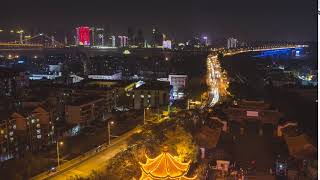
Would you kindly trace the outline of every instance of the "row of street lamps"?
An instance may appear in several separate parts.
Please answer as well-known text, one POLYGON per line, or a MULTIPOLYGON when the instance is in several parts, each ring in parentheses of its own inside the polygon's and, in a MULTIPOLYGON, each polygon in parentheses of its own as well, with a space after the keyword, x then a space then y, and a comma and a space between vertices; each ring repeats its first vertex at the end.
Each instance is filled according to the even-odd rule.
MULTIPOLYGON (((62 141, 58 141, 57 139, 56 143, 56 147, 57 159, 57 167, 60 167, 60 146, 63 146, 64 144, 64 142, 62 141)), ((113 121, 107 121, 107 126, 108 144, 110 147, 111 143, 111 126, 112 126, 116 123, 113 121)), ((148 107, 144 108, 144 111, 143 124, 146 124, 147 120, 146 122, 146 111, 150 109, 151 108, 148 107)))

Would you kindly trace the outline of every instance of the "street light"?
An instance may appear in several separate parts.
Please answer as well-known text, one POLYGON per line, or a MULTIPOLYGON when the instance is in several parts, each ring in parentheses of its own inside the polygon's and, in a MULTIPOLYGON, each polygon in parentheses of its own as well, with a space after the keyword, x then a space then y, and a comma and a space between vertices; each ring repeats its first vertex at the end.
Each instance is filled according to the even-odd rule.
POLYGON ((144 109, 144 124, 146 124, 146 110, 149 110, 149 107, 145 108, 144 109))
POLYGON ((108 121, 108 145, 111 145, 111 138, 110 140, 111 136, 111 125, 115 124, 114 123, 114 121, 108 121))
POLYGON ((59 152, 60 154, 59 150, 59 146, 62 146, 64 144, 61 140, 60 143, 58 140, 56 144, 57 158, 57 163, 59 168, 60 164, 60 155, 59 152))

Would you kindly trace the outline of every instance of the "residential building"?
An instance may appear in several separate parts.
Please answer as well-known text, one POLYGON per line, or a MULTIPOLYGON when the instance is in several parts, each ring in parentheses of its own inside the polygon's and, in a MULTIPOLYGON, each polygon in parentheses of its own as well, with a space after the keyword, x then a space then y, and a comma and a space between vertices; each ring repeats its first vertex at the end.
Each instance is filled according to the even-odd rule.
POLYGON ((29 81, 28 77, 25 72, 19 71, 9 68, 0 67, 0 96, 16 96, 22 94, 25 89, 25 88, 29 86, 29 81))
POLYGON ((156 107, 167 106, 169 103, 169 95, 171 87, 169 83, 167 82, 161 82, 158 81, 154 82, 146 82, 137 88, 133 89, 132 97, 133 101, 133 108, 136 109, 142 109, 146 107, 156 107))
POLYGON ((184 98, 184 90, 186 86, 187 82, 188 75, 175 75, 171 74, 168 79, 169 79, 170 84, 172 87, 172 95, 175 100, 184 98))
POLYGON ((5 119, 0 120, 0 162, 8 160, 14 158, 18 153, 19 148, 18 150, 17 136, 15 132, 16 125, 15 120, 11 120, 9 118, 5 119))
POLYGON ((65 108, 66 118, 66 122, 73 125, 78 124, 82 126, 84 126, 91 122, 95 120, 102 120, 103 116, 106 111, 105 107, 106 103, 106 101, 104 97, 98 96, 93 96, 89 95, 91 96, 84 96, 73 98, 73 100, 67 104, 65 108))

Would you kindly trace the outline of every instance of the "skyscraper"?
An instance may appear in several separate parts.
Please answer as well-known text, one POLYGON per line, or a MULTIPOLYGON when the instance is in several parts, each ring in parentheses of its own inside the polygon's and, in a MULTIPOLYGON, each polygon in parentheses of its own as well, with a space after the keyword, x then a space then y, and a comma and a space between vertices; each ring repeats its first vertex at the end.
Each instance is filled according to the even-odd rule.
POLYGON ((90 29, 91 33, 91 45, 95 46, 96 45, 95 42, 96 37, 95 36, 95 27, 91 27, 90 29))
POLYGON ((163 35, 160 31, 159 32, 157 28, 153 28, 152 33, 152 45, 153 47, 157 47, 162 46, 163 39, 163 35))
POLYGON ((237 39, 233 38, 228 38, 227 41, 227 49, 230 49, 238 47, 237 46, 237 39))
POLYGON ((140 29, 138 29, 138 31, 135 41, 139 48, 140 46, 140 48, 143 47, 144 47, 144 42, 145 40, 143 35, 143 31, 140 29))
POLYGON ((96 31, 96 38, 95 43, 96 41, 95 45, 100 46, 104 46, 105 44, 105 33, 104 28, 97 28, 95 29, 96 31))
POLYGON ((130 46, 136 45, 135 39, 134 35, 135 37, 135 32, 133 28, 131 27, 129 27, 128 30, 128 35, 127 33, 128 37, 128 42, 130 46))
POLYGON ((76 28, 77 35, 76 39, 77 45, 81 45, 88 46, 90 45, 90 28, 86 26, 83 26, 76 28))
POLYGON ((126 47, 128 44, 128 37, 126 36, 118 36, 119 40, 119 47, 126 47))
POLYGON ((112 36, 111 37, 112 43, 112 47, 116 47, 116 39, 114 35, 112 36))

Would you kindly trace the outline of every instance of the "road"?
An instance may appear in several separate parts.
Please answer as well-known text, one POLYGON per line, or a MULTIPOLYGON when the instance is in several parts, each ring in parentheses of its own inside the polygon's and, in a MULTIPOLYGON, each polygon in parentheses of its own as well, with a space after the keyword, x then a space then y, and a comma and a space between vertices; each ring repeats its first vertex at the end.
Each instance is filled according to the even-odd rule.
POLYGON ((207 61, 207 83, 208 87, 209 101, 208 103, 209 107, 213 107, 220 99, 222 97, 228 94, 227 90, 229 83, 226 76, 222 71, 217 55, 212 54, 208 56, 207 61))
POLYGON ((103 149, 98 152, 94 149, 81 156, 74 159, 64 164, 59 168, 57 172, 51 173, 45 172, 34 177, 30 180, 42 180, 46 179, 55 180, 64 180, 71 176, 78 176, 85 177, 89 175, 93 170, 96 171, 102 170, 105 166, 107 161, 113 157, 122 150, 127 148, 126 140, 134 134, 138 132, 138 128, 128 132, 123 135, 112 141, 112 145, 103 149))
POLYGON ((213 107, 221 98, 225 96, 230 93, 227 90, 227 89, 229 85, 226 74, 222 71, 219 60, 218 59, 218 54, 221 53, 225 56, 232 56, 240 53, 251 52, 263 51, 270 50, 278 50, 288 48, 306 47, 304 46, 305 45, 301 46, 297 45, 299 46, 294 46, 272 47, 263 47, 252 49, 241 49, 217 51, 212 51, 212 52, 207 58, 207 77, 206 81, 208 86, 208 92, 209 98, 208 103, 207 103, 209 107, 213 107))

